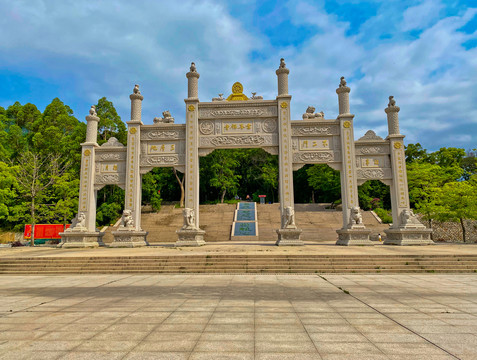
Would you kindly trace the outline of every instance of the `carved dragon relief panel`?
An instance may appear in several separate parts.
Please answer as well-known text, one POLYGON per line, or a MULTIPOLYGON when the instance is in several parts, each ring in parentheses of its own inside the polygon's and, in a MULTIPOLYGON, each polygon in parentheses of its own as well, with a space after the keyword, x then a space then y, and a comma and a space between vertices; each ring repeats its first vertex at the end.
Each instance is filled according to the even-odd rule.
POLYGON ((151 140, 174 139, 178 139, 185 138, 185 125, 179 124, 174 127, 168 127, 164 128, 164 126, 141 126, 141 140, 151 140))
POLYGON ((302 151, 293 153, 293 163, 308 163, 312 164, 323 163, 337 162, 341 162, 340 152, 331 150, 329 151, 302 151))
POLYGON ((214 107, 207 107, 207 105, 200 105, 199 110, 199 119, 208 119, 231 118, 269 117, 273 117, 277 116, 277 105, 260 106, 256 106, 252 107, 248 106, 244 106, 242 107, 235 104, 226 104, 215 105, 214 107))
POLYGON ((299 136, 322 135, 339 135, 340 133, 339 129, 339 125, 331 124, 322 124, 318 123, 310 124, 302 124, 292 123, 292 136, 299 136))
POLYGON ((234 135, 204 136, 199 137, 199 147, 211 148, 216 147, 220 148, 235 147, 255 147, 274 146, 278 146, 278 136, 274 134, 272 135, 254 135, 234 135))
POLYGON ((382 154, 385 155, 390 154, 390 151, 389 144, 380 144, 364 145, 356 143, 355 144, 355 149, 356 155, 382 154))
POLYGON ((357 169, 357 177, 358 185, 362 185, 365 182, 369 180, 379 180, 385 184, 390 185, 392 181, 392 170, 389 168, 364 169, 360 168, 361 169, 357 169))
POLYGON ((163 155, 149 155, 141 156, 140 162, 140 166, 153 167, 165 167, 175 165, 185 165, 185 155, 173 154, 165 154, 163 155))

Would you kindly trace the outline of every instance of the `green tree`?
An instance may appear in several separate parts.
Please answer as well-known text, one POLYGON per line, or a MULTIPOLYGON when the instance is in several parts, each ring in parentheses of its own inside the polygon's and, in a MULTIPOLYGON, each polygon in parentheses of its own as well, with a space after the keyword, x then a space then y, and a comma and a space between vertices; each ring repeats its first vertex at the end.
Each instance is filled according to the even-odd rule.
MULTIPOLYGON (((43 155, 52 154, 60 155, 71 159, 72 144, 72 135, 78 125, 78 121, 73 115, 73 110, 56 97, 45 109, 43 116, 38 119, 31 126, 29 136, 29 143, 30 149, 43 155)), ((79 151, 76 146, 74 150, 79 151)))
POLYGON ((35 232, 35 225, 37 222, 37 211, 40 205, 45 203, 46 193, 49 188, 62 176, 70 165, 68 162, 62 161, 59 155, 49 154, 51 155, 42 155, 28 151, 19 157, 19 162, 20 166, 13 167, 18 184, 19 194, 27 200, 28 206, 30 213, 32 230, 31 231, 31 246, 34 246, 35 232))
POLYGON ((175 168, 172 168, 173 173, 176 178, 178 184, 181 192, 179 205, 181 208, 184 207, 185 193, 184 183, 185 181, 185 176, 184 174, 180 175, 182 173, 178 172, 175 168))
POLYGON ((460 148, 448 147, 450 148, 442 148, 437 151, 430 154, 430 161, 440 166, 445 168, 450 167, 460 167, 462 160, 466 155, 465 150, 460 148))
POLYGON ((429 222, 429 227, 432 228, 432 220, 437 217, 442 209, 439 205, 440 202, 438 189, 448 182, 452 182, 461 177, 462 173, 462 169, 456 166, 442 167, 438 165, 427 163, 413 162, 407 165, 407 170, 409 191, 409 195, 411 207, 415 208, 424 215, 424 219, 429 222))
POLYGON ((17 194, 16 190, 17 186, 17 182, 16 178, 14 174, 14 169, 10 168, 6 163, 0 161, 0 224, 5 228, 5 223, 11 214, 12 209, 17 199, 17 194))
POLYGON ((275 198, 274 196, 275 190, 278 186, 278 181, 279 173, 277 165, 273 163, 269 162, 270 163, 266 163, 262 168, 262 171, 261 178, 265 186, 268 187, 268 192, 272 194, 272 202, 275 202, 275 198))
POLYGON ((118 141, 126 145, 127 141, 127 132, 125 124, 123 123, 114 106, 113 103, 107 100, 106 97, 101 97, 96 105, 96 110, 97 114, 100 119, 98 126, 98 144, 102 144, 106 142, 110 137, 114 137, 118 139, 118 141))
POLYGON ((237 159, 237 153, 229 152, 226 150, 215 150, 212 154, 211 160, 212 164, 210 168, 211 174, 210 185, 215 188, 219 189, 220 193, 220 200, 223 204, 227 191, 235 194, 239 186, 239 180, 243 177, 235 173, 236 168, 240 165, 237 159))
POLYGON ((463 242, 466 242, 466 229, 464 220, 471 219, 477 220, 477 187, 472 182, 463 181, 457 182, 446 183, 442 188, 437 190, 440 194, 440 199, 443 210, 440 215, 440 219, 460 222, 463 236, 463 242))
POLYGON ((410 144, 405 147, 406 164, 407 163, 409 163, 417 161, 420 162, 429 160, 429 154, 428 154, 426 149, 423 149, 420 143, 415 143, 417 144, 410 144))
POLYGON ((316 164, 307 169, 307 173, 309 177, 308 180, 309 185, 316 191, 317 190, 320 201, 327 202, 335 202, 341 198, 341 186, 340 175, 339 171, 334 170, 325 164, 316 164))
POLYGON ((472 176, 477 174, 477 149, 474 149, 467 151, 466 157, 462 159, 461 163, 461 167, 462 167, 464 171, 463 178, 465 180, 469 180, 472 176))
POLYGON ((121 214, 124 206, 125 191, 119 187, 115 185, 105 185, 102 189, 98 191, 97 200, 97 219, 96 217, 97 226, 102 226, 107 225, 114 224, 121 214))
POLYGON ((360 207, 365 210, 370 210, 378 208, 389 209, 391 208, 390 197, 390 187, 377 180, 368 180, 360 186, 358 186, 358 194, 360 207))
POLYGON ((58 177, 56 182, 52 184, 51 198, 58 201, 53 201, 54 206, 53 217, 50 221, 61 222, 66 226, 75 215, 78 207, 78 198, 80 181, 77 174, 75 174, 71 170, 58 177))

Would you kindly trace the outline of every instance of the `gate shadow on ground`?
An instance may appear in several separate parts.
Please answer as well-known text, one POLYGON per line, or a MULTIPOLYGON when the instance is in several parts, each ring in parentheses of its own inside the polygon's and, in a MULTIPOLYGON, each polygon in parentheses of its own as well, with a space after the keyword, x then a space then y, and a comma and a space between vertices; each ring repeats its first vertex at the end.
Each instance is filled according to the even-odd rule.
MULTIPOLYGON (((255 285, 242 285, 235 281, 232 285, 228 282, 222 286, 218 285, 214 286, 210 285, 196 286, 188 284, 184 285, 119 286, 81 287, 80 292, 77 287, 46 288, 11 288, 0 291, 0 296, 32 296, 49 297, 53 299, 68 298, 91 296, 95 298, 109 298, 113 301, 120 301, 130 299, 142 299, 146 302, 162 299, 180 300, 193 299, 213 299, 222 298, 240 300, 262 300, 277 301, 281 300, 294 301, 325 301, 350 300, 349 296, 318 278, 312 279, 310 274, 310 279, 315 283, 315 287, 293 287, 285 286, 281 281, 270 284, 262 283, 255 285), (317 289, 316 280, 322 282, 317 289)), ((209 276, 211 282, 218 280, 213 274, 209 276)), ((291 280, 293 275, 284 275, 285 280, 291 280)), ((180 275, 165 275, 170 279, 180 275)), ((50 308, 52 303, 44 304, 50 308)), ((256 275, 265 278, 268 275, 256 275)), ((186 279, 189 283, 192 278, 186 279)), ((253 275, 245 275, 253 278, 253 275)), ((201 275, 192 275, 194 276, 201 277, 201 275)), ((233 275, 236 277, 241 275, 233 275)))

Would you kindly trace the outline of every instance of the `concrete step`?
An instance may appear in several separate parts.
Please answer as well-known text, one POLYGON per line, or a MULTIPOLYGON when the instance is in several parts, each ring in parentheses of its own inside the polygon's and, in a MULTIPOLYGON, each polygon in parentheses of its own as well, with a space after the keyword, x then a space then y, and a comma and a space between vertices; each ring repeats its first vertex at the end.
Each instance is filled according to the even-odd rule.
POLYGON ((336 269, 313 269, 267 269, 253 270, 207 269, 192 269, 170 270, 161 270, 161 271, 142 269, 136 270, 121 270, 123 269, 113 270, 109 269, 93 270, 84 269, 78 270, 65 270, 60 272, 56 270, 41 271, 35 270, 1 271, 5 275, 51 275, 74 274, 164 274, 181 274, 185 273, 196 274, 260 274, 275 274, 279 273, 286 274, 369 274, 424 273, 462 273, 477 272, 459 268, 451 269, 418 269, 414 270, 404 269, 400 270, 390 269, 348 269, 344 270, 336 269))
MULTIPOLYGON (((342 228, 342 213, 338 211, 325 209, 325 204, 295 204, 297 226, 303 230, 302 240, 320 242, 337 239, 336 229, 342 228)), ((182 225, 182 209, 171 206, 164 206, 159 213, 143 213, 141 219, 141 225, 144 230, 149 232, 147 241, 154 243, 173 242, 177 240, 176 232, 182 225)), ((206 231, 205 242, 229 241, 236 204, 217 204, 215 205, 200 205, 199 210, 200 227, 206 231)), ((278 239, 276 231, 280 226, 280 219, 279 204, 257 204, 258 230, 259 235, 256 241, 274 241, 278 239)), ((388 225, 380 224, 370 212, 363 212, 363 222, 372 231, 371 235, 376 237, 378 233, 384 234, 384 229, 388 229, 388 225)), ((112 235, 105 234, 105 242, 109 243, 112 239, 112 235)))
POLYGON ((446 256, 438 255, 431 256, 413 255, 361 256, 331 255, 327 256, 311 255, 188 255, 166 256, 65 257, 28 257, 0 259, 0 274, 22 274, 113 273, 260 273, 403 273, 414 272, 418 273, 427 272, 477 272, 477 256, 471 255, 446 256))

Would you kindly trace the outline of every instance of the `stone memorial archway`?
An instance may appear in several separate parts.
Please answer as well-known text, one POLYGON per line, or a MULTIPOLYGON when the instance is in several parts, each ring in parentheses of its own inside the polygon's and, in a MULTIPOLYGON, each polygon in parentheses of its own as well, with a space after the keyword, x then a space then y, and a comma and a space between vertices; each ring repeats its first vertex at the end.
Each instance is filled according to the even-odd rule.
POLYGON ((125 204, 120 226, 114 234, 113 247, 130 247, 147 245, 147 232, 141 228, 141 176, 155 167, 174 167, 185 174, 185 193, 184 226, 178 230, 177 246, 203 246, 205 232, 199 228, 199 157, 204 156, 216 149, 243 148, 261 148, 279 157, 279 184, 281 225, 277 232, 277 245, 303 245, 298 219, 294 219, 293 172, 306 164, 326 164, 340 172, 343 213, 343 227, 337 230, 338 236, 337 245, 373 245, 369 238, 370 231, 363 224, 359 207, 357 186, 368 180, 377 179, 390 186, 392 207, 393 225, 386 231, 387 237, 385 244, 407 245, 432 243, 429 230, 419 222, 410 209, 409 202, 403 140, 404 136, 399 133, 398 107, 391 96, 387 107, 388 135, 384 140, 371 130, 358 140, 354 141, 353 116, 350 112, 349 99, 350 90, 343 76, 336 91, 338 95, 339 113, 336 119, 326 119, 323 112, 317 114, 312 106, 307 109, 302 120, 290 120, 291 96, 288 92, 288 69, 282 58, 276 73, 278 80, 278 94, 275 100, 265 100, 260 96, 247 97, 240 82, 232 86, 232 94, 225 99, 221 95, 210 102, 200 102, 198 95, 198 80, 200 76, 193 62, 187 75, 188 83, 188 96, 185 100, 186 124, 176 124, 168 112, 163 113, 164 118, 154 118, 154 125, 144 125, 141 120, 142 95, 137 84, 131 95, 131 119, 128 123, 128 147, 123 146, 114 137, 100 147, 96 142, 98 118, 93 106, 87 118, 87 136, 82 148, 81 178, 78 214, 72 227, 62 234, 62 247, 101 246, 103 234, 96 229, 96 192, 107 184, 116 184, 125 190, 125 204))

